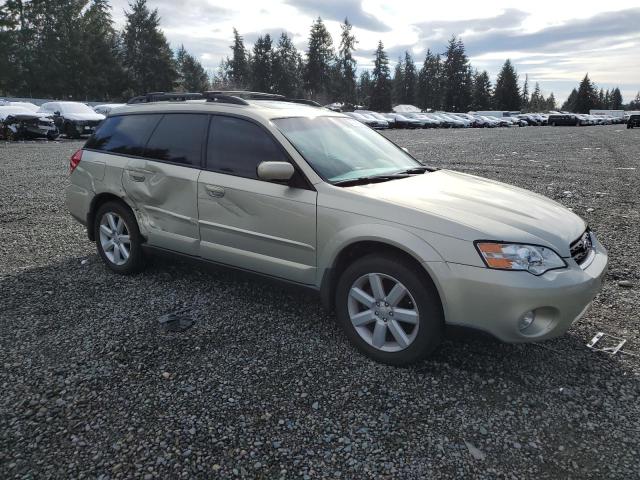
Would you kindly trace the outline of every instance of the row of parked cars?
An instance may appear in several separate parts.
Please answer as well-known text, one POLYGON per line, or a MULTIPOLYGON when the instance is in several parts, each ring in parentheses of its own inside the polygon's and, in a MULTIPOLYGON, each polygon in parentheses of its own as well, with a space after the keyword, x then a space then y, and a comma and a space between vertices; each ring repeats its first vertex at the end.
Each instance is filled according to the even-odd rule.
POLYGON ((570 125, 580 126, 589 125, 608 125, 625 122, 623 117, 615 117, 607 115, 598 115, 576 114, 561 112, 516 114, 516 115, 498 117, 493 115, 485 115, 473 112, 465 113, 439 112, 398 112, 381 113, 368 110, 358 109, 345 114, 373 128, 379 129, 394 128, 482 128, 538 126, 547 125, 553 126, 570 125))
POLYGON ((66 101, 54 102, 48 102, 38 106, 29 102, 0 101, 0 138, 11 141, 16 140, 40 138, 46 138, 50 140, 54 140, 63 133, 67 138, 79 138, 83 135, 91 135, 99 123, 105 118, 105 114, 83 103, 66 101))

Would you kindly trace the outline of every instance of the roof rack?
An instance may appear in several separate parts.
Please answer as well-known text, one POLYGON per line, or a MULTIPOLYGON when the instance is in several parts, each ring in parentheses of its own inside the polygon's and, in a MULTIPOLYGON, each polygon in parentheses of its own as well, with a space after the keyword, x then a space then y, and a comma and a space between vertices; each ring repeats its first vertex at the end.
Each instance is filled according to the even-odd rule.
POLYGON ((279 94, 238 90, 239 91, 206 91, 202 93, 174 92, 153 92, 131 98, 128 102, 128 104, 148 103, 166 101, 173 101, 177 102, 191 100, 206 99, 207 102, 213 102, 242 105, 249 105, 248 100, 266 100, 296 103, 317 107, 321 107, 320 103, 307 99, 291 99, 279 94))

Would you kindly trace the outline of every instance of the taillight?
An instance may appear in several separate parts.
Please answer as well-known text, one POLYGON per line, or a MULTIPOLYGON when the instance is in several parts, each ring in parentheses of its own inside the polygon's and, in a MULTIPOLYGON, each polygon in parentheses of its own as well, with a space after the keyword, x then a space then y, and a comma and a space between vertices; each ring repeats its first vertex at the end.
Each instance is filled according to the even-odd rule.
POLYGON ((69 175, 73 172, 80 162, 82 158, 83 149, 80 149, 74 153, 70 159, 70 166, 69 175))

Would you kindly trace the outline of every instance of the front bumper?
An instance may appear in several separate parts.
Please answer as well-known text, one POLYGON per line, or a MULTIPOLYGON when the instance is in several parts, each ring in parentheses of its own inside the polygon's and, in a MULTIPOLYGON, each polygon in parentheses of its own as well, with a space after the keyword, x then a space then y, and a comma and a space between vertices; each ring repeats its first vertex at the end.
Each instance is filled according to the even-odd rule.
POLYGON ((432 272, 442 299, 446 323, 483 330, 503 341, 513 343, 539 341, 557 337, 565 333, 586 311, 594 298, 600 290, 607 269, 608 257, 605 248, 596 241, 594 259, 584 270, 571 259, 565 259, 570 264, 569 268, 549 271, 539 277, 526 272, 512 272, 443 262, 431 263, 428 267, 432 272), (528 311, 535 311, 536 317, 532 325, 522 331, 518 327, 520 318, 528 311))

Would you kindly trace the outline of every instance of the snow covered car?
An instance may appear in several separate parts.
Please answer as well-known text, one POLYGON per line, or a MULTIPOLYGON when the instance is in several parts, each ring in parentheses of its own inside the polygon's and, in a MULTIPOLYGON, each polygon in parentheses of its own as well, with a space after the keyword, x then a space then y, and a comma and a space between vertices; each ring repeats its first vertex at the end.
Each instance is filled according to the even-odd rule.
POLYGON ((80 138, 81 135, 88 135, 93 134, 96 128, 105 117, 104 115, 96 113, 93 109, 84 104, 77 102, 59 101, 61 102, 48 102, 41 105, 39 112, 52 116, 58 130, 69 138, 80 138))
POLYGON ((6 140, 12 141, 24 139, 45 138, 52 140, 56 139, 60 135, 52 119, 41 113, 35 113, 21 106, 4 105, 0 105, 0 136, 6 140))
POLYGON ((93 107, 93 109, 96 113, 101 114, 107 116, 113 109, 122 107, 126 106, 126 104, 120 103, 115 103, 113 104, 104 104, 98 105, 93 107))

